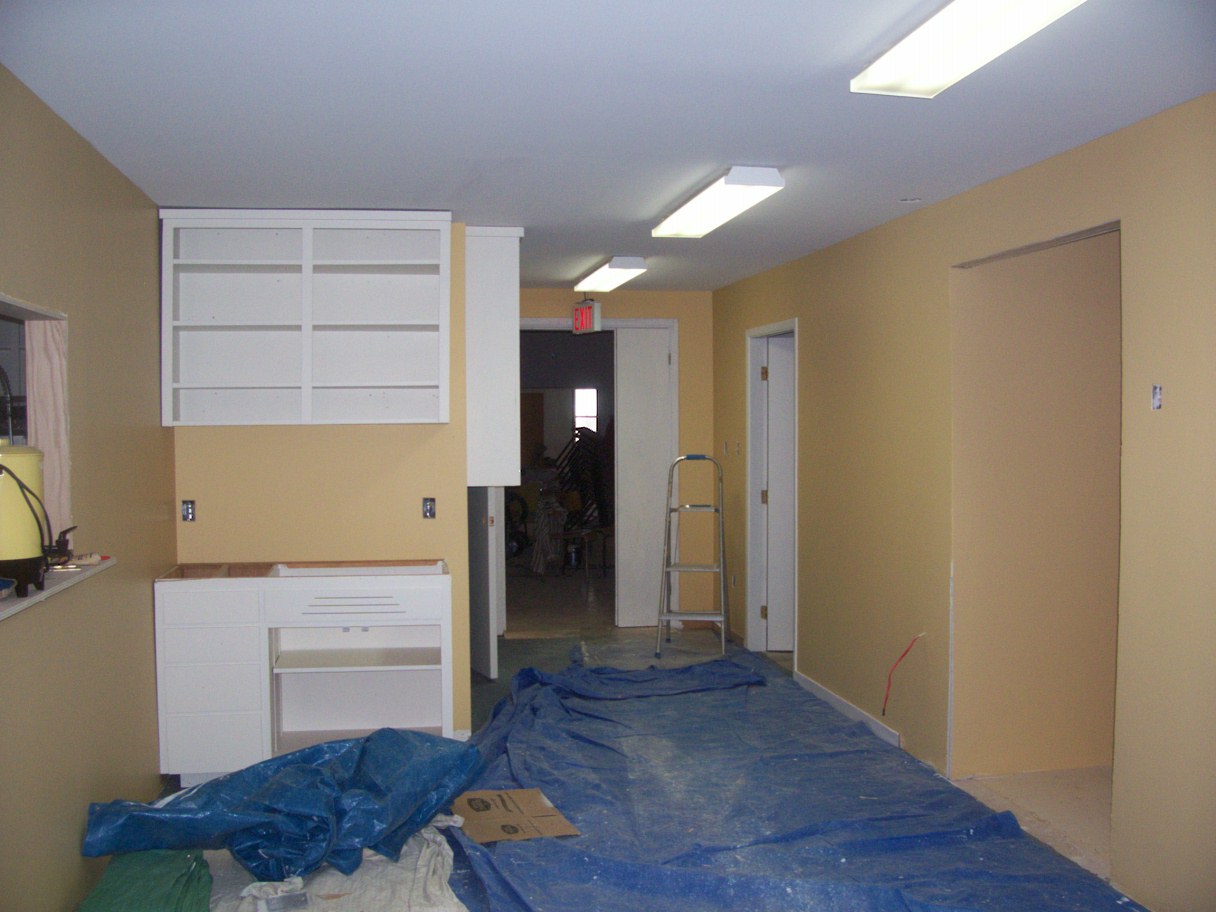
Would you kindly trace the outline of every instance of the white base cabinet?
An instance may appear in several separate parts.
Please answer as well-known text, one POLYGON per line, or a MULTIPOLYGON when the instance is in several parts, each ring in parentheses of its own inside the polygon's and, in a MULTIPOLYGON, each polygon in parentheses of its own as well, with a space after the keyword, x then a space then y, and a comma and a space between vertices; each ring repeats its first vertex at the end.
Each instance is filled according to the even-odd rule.
POLYGON ((184 782, 199 781, 326 740, 363 736, 380 727, 409 728, 452 737, 451 587, 445 563, 437 561, 390 565, 257 565, 265 575, 235 577, 179 568, 155 582, 156 630, 161 772, 181 775, 184 782))

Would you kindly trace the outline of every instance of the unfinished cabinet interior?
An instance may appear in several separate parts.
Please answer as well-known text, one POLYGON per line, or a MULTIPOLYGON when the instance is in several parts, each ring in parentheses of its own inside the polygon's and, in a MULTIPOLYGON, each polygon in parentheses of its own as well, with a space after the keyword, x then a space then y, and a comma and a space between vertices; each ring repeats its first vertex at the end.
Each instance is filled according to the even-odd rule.
POLYGON ((323 741, 362 736, 382 727, 407 728, 452 737, 450 577, 443 561, 369 565, 244 565, 177 568, 155 583, 158 686, 162 772, 182 775, 185 781, 197 781, 323 741))
POLYGON ((450 214, 445 212, 218 210, 162 210, 162 424, 169 425, 440 423, 448 420, 450 214))

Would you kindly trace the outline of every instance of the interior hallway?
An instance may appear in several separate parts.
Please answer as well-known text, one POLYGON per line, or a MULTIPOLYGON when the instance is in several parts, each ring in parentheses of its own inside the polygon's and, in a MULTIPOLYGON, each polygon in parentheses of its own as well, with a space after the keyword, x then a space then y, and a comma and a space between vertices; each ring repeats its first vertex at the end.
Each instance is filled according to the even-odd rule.
MULTIPOLYGON (((484 724, 497 701, 508 693, 511 677, 523 666, 556 672, 569 665, 573 651, 580 650, 589 664, 640 668, 654 664, 655 628, 615 628, 613 578, 586 577, 582 570, 538 576, 514 561, 507 568, 507 634, 499 640, 499 679, 493 682, 474 674, 472 688, 474 731, 484 724)), ((1024 830, 1099 877, 1110 880, 1111 772, 1110 768, 1038 772, 998 777, 979 777, 954 783, 996 811, 1012 810, 1024 830)), ((673 633, 673 643, 664 646, 662 665, 678 665, 715 658, 719 653, 718 635, 711 629, 696 629, 673 633)), ((793 666, 791 653, 767 653, 768 657, 788 670, 793 666)))

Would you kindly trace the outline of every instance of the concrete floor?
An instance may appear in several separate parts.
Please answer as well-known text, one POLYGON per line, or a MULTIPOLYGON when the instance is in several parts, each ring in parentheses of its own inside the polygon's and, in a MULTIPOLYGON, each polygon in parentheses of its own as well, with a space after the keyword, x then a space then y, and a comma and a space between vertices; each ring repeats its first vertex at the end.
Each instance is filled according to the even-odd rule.
POLYGON ((1015 814, 1024 830, 1096 875, 1109 881, 1111 848, 1111 768, 1106 767, 1066 770, 1042 771, 995 777, 979 777, 954 782, 994 810, 1010 810, 1015 814))
MULTIPOLYGON (((706 628, 674 632, 672 644, 664 645, 662 661, 654 660, 656 628, 615 628, 613 580, 577 571, 539 577, 521 565, 508 565, 506 635, 499 639, 499 679, 493 682, 474 673, 472 687, 473 728, 481 728, 497 701, 508 693, 511 676, 522 666, 557 672, 570 664, 573 652, 579 652, 588 664, 643 669, 652 664, 676 666, 715 657, 720 653, 717 633, 706 628)), ((954 783, 995 810, 1012 810, 1026 831, 1100 877, 1110 879, 1110 847, 1111 772, 1110 768, 1025 773, 1011 776, 975 778, 954 783)), ((768 657, 789 671, 792 667, 792 653, 770 653, 768 657)))

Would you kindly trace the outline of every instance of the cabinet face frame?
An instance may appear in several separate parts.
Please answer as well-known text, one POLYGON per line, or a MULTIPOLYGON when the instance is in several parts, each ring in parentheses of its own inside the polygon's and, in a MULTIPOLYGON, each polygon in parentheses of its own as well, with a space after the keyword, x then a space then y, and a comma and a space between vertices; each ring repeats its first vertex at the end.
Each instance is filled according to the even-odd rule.
POLYGON ((430 211, 226 210, 163 209, 162 226, 162 425, 445 423, 449 420, 450 355, 451 213, 430 211))

